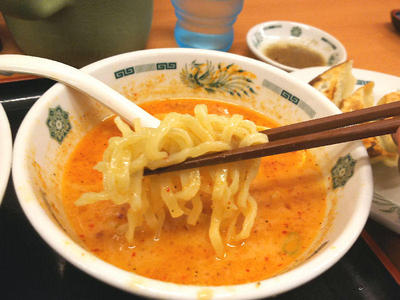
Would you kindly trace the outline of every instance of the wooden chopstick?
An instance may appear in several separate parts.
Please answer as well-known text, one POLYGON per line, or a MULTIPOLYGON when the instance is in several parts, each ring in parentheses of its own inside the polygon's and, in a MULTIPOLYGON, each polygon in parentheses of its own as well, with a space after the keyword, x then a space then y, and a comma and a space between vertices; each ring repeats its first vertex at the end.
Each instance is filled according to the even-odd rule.
POLYGON ((400 116, 400 101, 367 108, 345 113, 341 113, 339 114, 294 124, 270 129, 263 131, 263 133, 267 134, 270 142, 275 140, 322 131, 361 123, 376 120, 380 118, 385 118, 395 116, 400 116))
POLYGON ((239 148, 227 151, 208 154, 194 158, 191 158, 179 164, 153 170, 145 169, 143 175, 149 175, 200 167, 249 159, 295 151, 362 139, 370 137, 394 133, 400 125, 400 101, 387 104, 381 105, 346 113, 339 114, 262 131, 268 136, 270 142, 262 144, 239 148))

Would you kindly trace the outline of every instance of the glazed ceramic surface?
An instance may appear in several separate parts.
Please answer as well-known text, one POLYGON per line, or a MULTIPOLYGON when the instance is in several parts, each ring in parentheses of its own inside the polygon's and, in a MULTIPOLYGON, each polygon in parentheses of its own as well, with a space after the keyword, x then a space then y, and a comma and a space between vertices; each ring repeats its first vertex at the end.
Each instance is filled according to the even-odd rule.
POLYGON ((264 52, 267 47, 278 42, 289 42, 295 44, 301 45, 321 53, 325 59, 328 65, 334 65, 345 61, 347 57, 347 53, 343 45, 334 37, 328 33, 312 26, 296 22, 282 21, 271 21, 256 25, 250 29, 247 35, 247 45, 256 57, 266 62, 284 70, 289 71, 297 70, 297 68, 281 64, 267 57, 264 52))
MULTIPOLYGON (((109 284, 129 292, 154 298, 195 299, 205 296, 211 299, 230 299, 266 297, 278 294, 303 284, 325 271, 341 258, 357 239, 368 217, 372 196, 372 176, 367 153, 360 143, 348 143, 312 150, 322 170, 328 193, 326 218, 312 248, 307 251, 302 262, 287 272, 263 281, 231 286, 188 286, 152 280, 117 268, 103 261, 84 249, 69 224, 62 207, 60 185, 63 167, 70 153, 85 133, 111 113, 99 104, 62 85, 58 84, 46 92, 35 104, 24 119, 15 142, 13 177, 16 191, 23 210, 35 229, 48 244, 71 263, 89 274, 109 284)), ((267 115, 282 125, 324 116, 340 112, 334 105, 318 92, 306 84, 290 76, 285 72, 261 62, 237 55, 214 51, 190 49, 155 49, 129 53, 109 58, 87 66, 83 70, 103 81, 133 101, 140 104, 146 101, 187 97, 206 98, 230 102, 252 108, 267 115)))

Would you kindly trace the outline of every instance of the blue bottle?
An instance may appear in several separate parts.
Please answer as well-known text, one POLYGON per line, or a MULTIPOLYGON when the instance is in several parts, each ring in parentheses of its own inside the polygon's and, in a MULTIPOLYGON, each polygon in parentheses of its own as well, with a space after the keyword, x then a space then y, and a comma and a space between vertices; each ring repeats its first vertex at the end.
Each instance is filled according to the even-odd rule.
POLYGON ((180 47, 210 49, 224 51, 228 51, 233 43, 233 25, 243 6, 243 0, 171 0, 174 7, 177 20, 174 33, 176 42, 180 47))

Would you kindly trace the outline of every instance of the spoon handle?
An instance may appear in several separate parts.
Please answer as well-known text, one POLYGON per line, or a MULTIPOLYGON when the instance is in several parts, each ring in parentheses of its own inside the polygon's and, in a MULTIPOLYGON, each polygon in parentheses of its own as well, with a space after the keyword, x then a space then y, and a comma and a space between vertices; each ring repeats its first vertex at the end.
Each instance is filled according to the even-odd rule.
POLYGON ((0 70, 7 72, 25 73, 44 77, 52 79, 80 91, 97 100, 121 117, 131 123, 135 119, 139 118, 143 127, 158 127, 160 121, 135 104, 101 81, 73 67, 56 61, 38 57, 14 54, 4 54, 0 56, 0 70))

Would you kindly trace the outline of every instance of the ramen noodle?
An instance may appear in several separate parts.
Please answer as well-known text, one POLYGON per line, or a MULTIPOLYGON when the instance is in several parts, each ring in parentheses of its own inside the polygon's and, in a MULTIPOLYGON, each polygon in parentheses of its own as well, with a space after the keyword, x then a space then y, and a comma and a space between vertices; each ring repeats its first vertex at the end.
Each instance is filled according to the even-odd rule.
MULTIPOLYGON (((102 259, 124 269, 147 277, 165 281, 187 284, 216 285, 236 284, 261 280, 285 271, 300 262, 313 246, 323 223, 326 211, 326 188, 320 171, 312 154, 307 151, 299 151, 260 159, 198 169, 141 177, 143 166, 150 164, 145 158, 139 168, 135 163, 131 151, 124 152, 131 145, 128 137, 136 138, 136 134, 148 129, 136 127, 134 133, 129 126, 110 117, 88 132, 73 152, 64 170, 63 185, 63 202, 68 219, 84 247, 102 259), (122 159, 112 160, 115 151, 122 159), (118 176, 134 171, 127 178, 118 176), (114 174, 108 174, 112 168, 116 168, 114 174), (113 148, 113 143, 122 143, 117 147, 113 148), (124 164, 123 159, 131 163, 124 164)), ((143 104, 143 108, 166 122, 179 122, 168 120, 177 116, 172 111, 180 113, 178 119, 184 114, 187 119, 208 117, 224 121, 223 125, 216 125, 209 119, 205 127, 213 126, 220 129, 213 129, 220 137, 209 140, 218 141, 219 150, 241 146, 242 140, 247 144, 264 142, 266 137, 258 137, 257 126, 245 120, 251 120, 259 126, 272 127, 277 125, 263 115, 240 106, 216 101, 180 99, 171 101, 156 101, 143 104), (236 133, 224 122, 243 122, 245 135, 232 138, 236 133), (209 111, 206 115, 206 108, 197 104, 206 104, 209 111), (221 138, 223 131, 229 138, 221 138), (253 135, 257 138, 253 139, 243 137, 253 135)), ((180 131, 174 133, 174 141, 162 142, 153 136, 151 149, 145 154, 159 157, 151 160, 151 168, 164 165, 166 159, 171 159, 168 163, 175 163, 170 156, 162 156, 160 148, 176 153, 187 146, 186 138, 181 137, 180 131)), ((198 138, 202 133, 196 126, 190 134, 194 146, 207 139, 198 138)), ((182 160, 191 155, 185 154, 176 160, 182 160)), ((208 148, 197 153, 208 152, 208 148)))
POLYGON ((209 114, 205 104, 199 104, 194 109, 194 116, 172 112, 166 115, 157 128, 144 128, 140 126, 140 120, 135 120, 134 131, 118 117, 114 120, 123 136, 111 138, 102 160, 94 167, 102 173, 104 190, 98 193, 85 193, 76 201, 76 205, 84 205, 103 200, 112 200, 116 205, 129 204, 127 213, 128 227, 125 238, 134 245, 134 235, 137 228, 145 224, 156 232, 156 238, 160 236, 165 217, 166 211, 174 218, 186 215, 188 225, 196 225, 203 209, 203 201, 200 193, 210 194, 212 210, 209 233, 210 240, 219 258, 224 256, 224 243, 229 242, 236 242, 246 239, 250 234, 257 211, 257 205, 254 199, 249 193, 250 184, 257 175, 260 159, 204 168, 200 172, 199 168, 176 172, 165 175, 143 176, 144 168, 154 169, 167 166, 181 162, 190 157, 196 157, 207 153, 233 149, 268 142, 267 135, 258 132, 256 125, 237 114, 230 117, 209 114), (226 242, 221 235, 221 226, 227 225, 226 242), (240 230, 236 233, 239 217, 243 217, 240 230))

